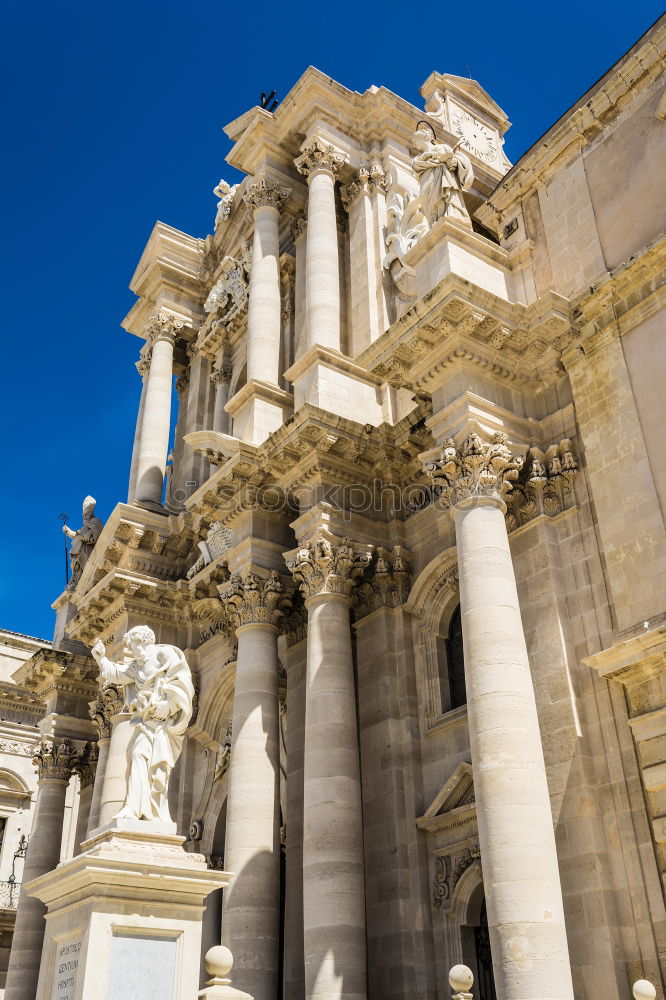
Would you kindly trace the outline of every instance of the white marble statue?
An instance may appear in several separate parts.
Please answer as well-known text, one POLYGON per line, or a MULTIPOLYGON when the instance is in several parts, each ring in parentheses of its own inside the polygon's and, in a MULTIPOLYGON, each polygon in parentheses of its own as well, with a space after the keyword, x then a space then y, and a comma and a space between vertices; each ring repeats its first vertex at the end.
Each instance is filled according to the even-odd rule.
POLYGON ((212 192, 219 198, 217 209, 215 224, 215 228, 222 222, 229 218, 236 192, 238 188, 239 184, 231 185, 222 178, 212 192))
POLYGON ((459 150, 458 146, 452 147, 446 143, 436 141, 434 134, 426 122, 413 135, 413 144, 418 151, 411 164, 419 180, 421 208, 430 227, 440 219, 446 217, 470 225, 470 219, 463 197, 462 192, 470 187, 474 179, 473 169, 469 158, 459 150))
POLYGON ((75 531, 65 524, 62 529, 64 534, 71 539, 70 555, 71 573, 71 578, 68 585, 68 589, 75 588, 80 578, 86 563, 103 528, 102 521, 95 516, 96 499, 88 495, 83 501, 82 510, 82 527, 75 531))
POLYGON ((182 651, 175 646, 155 643, 155 635, 147 625, 133 627, 124 637, 125 648, 123 661, 116 664, 106 657, 104 644, 98 638, 90 651, 100 667, 100 679, 127 687, 126 699, 131 717, 132 734, 127 749, 127 791, 124 805, 117 817, 171 823, 168 802, 169 777, 181 751, 184 735, 192 715, 194 691, 190 669, 182 651))

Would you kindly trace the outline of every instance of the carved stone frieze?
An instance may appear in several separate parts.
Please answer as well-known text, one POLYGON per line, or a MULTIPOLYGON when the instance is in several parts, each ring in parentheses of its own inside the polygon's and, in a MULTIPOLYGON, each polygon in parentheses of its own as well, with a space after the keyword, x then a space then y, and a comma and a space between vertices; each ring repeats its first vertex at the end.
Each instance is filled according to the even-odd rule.
POLYGON ((291 604, 291 596, 286 590, 278 572, 272 569, 265 578, 250 571, 242 575, 235 574, 225 583, 218 588, 226 616, 235 629, 250 624, 263 624, 277 626, 291 604))
POLYGON ((37 770, 39 780, 54 780, 69 781, 79 762, 83 751, 68 738, 62 738, 42 738, 33 750, 33 764, 37 770))
POLYGON ((372 557, 371 548, 357 546, 348 538, 341 539, 337 542, 332 542, 322 533, 314 538, 303 543, 298 550, 287 558, 287 566, 306 599, 322 593, 342 594, 350 599, 356 582, 370 564, 372 557))
POLYGON ((272 207, 280 213, 291 193, 291 189, 264 175, 262 175, 250 183, 243 195, 243 201, 255 209, 263 207, 272 207))
POLYGON ((295 161, 295 165, 298 171, 308 177, 315 171, 324 170, 334 175, 338 172, 345 159, 330 145, 319 138, 315 137, 306 142, 302 148, 301 155, 295 161))
POLYGON ((459 450, 451 438, 444 441, 440 457, 427 456, 424 469, 438 488, 438 500, 452 508, 463 501, 480 497, 492 498, 503 502, 517 478, 523 463, 522 457, 512 455, 507 445, 508 437, 502 432, 496 432, 489 443, 485 443, 478 434, 472 432, 465 440, 459 450))
POLYGON ((409 594, 411 576, 405 556, 398 548, 391 553, 379 550, 375 564, 367 569, 357 585, 354 594, 353 605, 357 621, 382 607, 396 608, 405 603, 409 594))

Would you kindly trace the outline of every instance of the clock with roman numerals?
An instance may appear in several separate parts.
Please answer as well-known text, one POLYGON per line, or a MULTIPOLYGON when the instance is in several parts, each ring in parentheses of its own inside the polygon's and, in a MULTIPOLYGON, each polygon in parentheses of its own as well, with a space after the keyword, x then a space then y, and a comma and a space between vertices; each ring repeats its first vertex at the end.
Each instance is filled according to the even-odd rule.
POLYGON ((461 147, 477 157, 491 163, 497 161, 497 143, 495 133, 483 123, 470 113, 454 106, 451 116, 452 131, 461 139, 461 147))

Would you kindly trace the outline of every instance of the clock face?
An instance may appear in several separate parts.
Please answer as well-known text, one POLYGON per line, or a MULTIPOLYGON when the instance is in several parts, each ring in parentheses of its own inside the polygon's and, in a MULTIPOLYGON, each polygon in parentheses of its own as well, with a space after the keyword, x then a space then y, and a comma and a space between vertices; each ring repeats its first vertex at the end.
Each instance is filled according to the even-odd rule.
POLYGON ((489 128, 468 112, 461 109, 454 109, 452 116, 453 132, 462 140, 461 145, 474 155, 489 162, 496 159, 495 135, 489 128))

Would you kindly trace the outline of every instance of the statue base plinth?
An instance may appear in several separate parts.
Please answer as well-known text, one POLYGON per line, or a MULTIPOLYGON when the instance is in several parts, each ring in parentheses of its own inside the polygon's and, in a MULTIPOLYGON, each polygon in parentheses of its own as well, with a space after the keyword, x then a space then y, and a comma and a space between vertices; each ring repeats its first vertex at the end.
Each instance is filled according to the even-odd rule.
POLYGON ((173 825, 131 820, 116 820, 97 830, 82 844, 82 853, 27 884, 26 891, 47 905, 46 928, 36 1000, 100 1000, 125 1000, 130 995, 149 1000, 198 996, 202 920, 205 898, 213 891, 228 885, 230 874, 208 869, 203 855, 186 853, 173 825))

